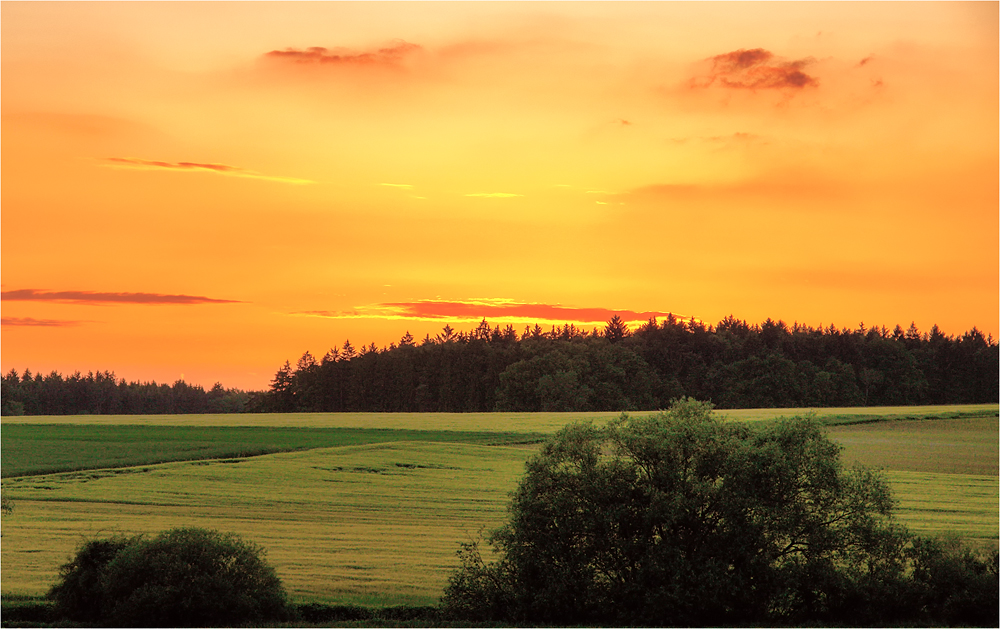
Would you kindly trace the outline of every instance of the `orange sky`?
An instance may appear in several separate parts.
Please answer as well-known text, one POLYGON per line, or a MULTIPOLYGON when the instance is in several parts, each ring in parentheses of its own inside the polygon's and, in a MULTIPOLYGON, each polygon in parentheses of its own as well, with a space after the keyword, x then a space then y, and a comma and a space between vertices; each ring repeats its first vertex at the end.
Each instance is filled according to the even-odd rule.
POLYGON ((284 360, 351 343, 387 345, 408 330, 419 338, 444 326, 471 329, 474 321, 600 324, 615 311, 633 319, 668 311, 713 323, 730 314, 753 323, 772 318, 824 326, 936 324, 951 335, 976 327, 997 337, 1000 290, 998 232, 998 3, 988 3, 25 3, 0 4, 2 83, 2 370, 111 370, 128 379, 264 388, 284 360))

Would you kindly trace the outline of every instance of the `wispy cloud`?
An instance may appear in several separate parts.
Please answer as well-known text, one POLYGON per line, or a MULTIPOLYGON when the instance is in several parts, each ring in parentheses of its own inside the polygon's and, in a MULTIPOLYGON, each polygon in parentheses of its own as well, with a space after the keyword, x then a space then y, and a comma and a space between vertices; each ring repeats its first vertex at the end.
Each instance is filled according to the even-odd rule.
POLYGON ((39 319, 28 317, 2 317, 0 320, 0 325, 4 326, 21 327, 71 327, 79 325, 83 321, 69 320, 39 319))
POLYGON ((493 192, 491 193, 472 193, 466 194, 463 196, 471 197, 494 198, 499 198, 520 197, 525 195, 520 194, 499 192, 493 192))
POLYGON ((521 302, 505 299, 482 298, 456 301, 438 300, 423 300, 374 304, 343 311, 328 311, 322 310, 298 312, 291 314, 340 319, 388 319, 470 321, 478 321, 484 318, 496 322, 541 323, 574 323, 590 325, 601 325, 616 315, 630 323, 642 323, 653 317, 663 317, 669 313, 656 311, 643 312, 628 310, 615 310, 603 308, 584 308, 551 304, 521 302))
POLYGON ((738 182, 711 184, 660 184, 643 186, 624 193, 618 197, 664 201, 727 200, 814 198, 835 199, 848 197, 854 193, 841 183, 791 172, 789 173, 776 173, 772 176, 738 182))
POLYGON ((382 186, 400 188, 408 189, 412 189, 413 185, 409 184, 387 183, 381 183, 378 185, 382 186))
POLYGON ((262 174, 251 170, 222 164, 190 162, 169 162, 131 158, 123 158, 113 157, 104 159, 106 166, 114 168, 145 170, 163 170, 179 172, 204 172, 229 176, 262 180, 299 185, 317 183, 314 181, 306 179, 274 176, 262 174))
POLYGON ((717 86, 733 89, 800 89, 818 86, 818 79, 805 73, 803 69, 815 60, 808 58, 792 61, 781 61, 771 52, 761 48, 747 50, 743 49, 711 57, 712 66, 709 75, 695 78, 690 84, 694 87, 704 87, 717 86))
POLYGON ((311 65, 392 65, 399 62, 408 55, 421 49, 421 46, 403 41, 397 41, 391 45, 372 51, 359 51, 343 48, 308 47, 304 49, 290 48, 283 50, 274 50, 266 53, 265 57, 282 61, 311 65))
POLYGON ((214 303, 244 303, 239 301, 179 294, 165 294, 130 292, 111 293, 107 292, 77 291, 48 291, 32 289, 20 289, 0 292, 0 300, 7 301, 38 301, 64 303, 93 304, 119 303, 138 304, 164 304, 187 305, 214 303))

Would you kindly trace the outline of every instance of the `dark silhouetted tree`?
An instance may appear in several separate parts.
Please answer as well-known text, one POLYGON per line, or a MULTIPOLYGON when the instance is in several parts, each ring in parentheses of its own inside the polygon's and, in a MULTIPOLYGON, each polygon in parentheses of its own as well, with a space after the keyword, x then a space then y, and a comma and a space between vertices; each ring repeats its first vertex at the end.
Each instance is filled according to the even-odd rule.
POLYGON ((618 315, 614 315, 607 323, 604 329, 604 337, 612 343, 616 343, 627 337, 629 332, 625 323, 618 315))
POLYGON ((811 421, 789 421, 757 428, 714 419, 707 404, 683 399, 666 412, 646 418, 622 418, 603 429, 582 423, 563 428, 526 466, 526 473, 512 499, 509 522, 488 538, 497 553, 495 561, 484 559, 476 543, 463 546, 460 569, 451 577, 443 605, 457 618, 518 623, 603 624, 638 626, 768 623, 807 612, 819 614, 829 611, 825 596, 837 593, 809 574, 837 575, 839 587, 853 587, 896 578, 902 570, 900 550, 907 537, 891 518, 892 499, 882 476, 866 469, 843 469, 836 445, 811 421))

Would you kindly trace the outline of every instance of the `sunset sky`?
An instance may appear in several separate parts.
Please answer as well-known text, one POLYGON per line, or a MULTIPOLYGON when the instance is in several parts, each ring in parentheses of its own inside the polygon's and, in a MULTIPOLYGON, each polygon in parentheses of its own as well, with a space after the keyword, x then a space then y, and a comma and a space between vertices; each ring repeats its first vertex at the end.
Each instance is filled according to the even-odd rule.
POLYGON ((68 3, 2 2, 2 95, 2 370, 112 371, 127 379, 264 389, 282 362, 351 342, 385 346, 409 331, 418 339, 445 326, 468 330, 478 322, 599 327, 616 312, 631 322, 670 312, 714 324, 729 314, 756 324, 768 317, 815 326, 902 325, 960 334, 974 326, 997 337, 1000 314, 998 223, 998 3, 977 3, 68 3))

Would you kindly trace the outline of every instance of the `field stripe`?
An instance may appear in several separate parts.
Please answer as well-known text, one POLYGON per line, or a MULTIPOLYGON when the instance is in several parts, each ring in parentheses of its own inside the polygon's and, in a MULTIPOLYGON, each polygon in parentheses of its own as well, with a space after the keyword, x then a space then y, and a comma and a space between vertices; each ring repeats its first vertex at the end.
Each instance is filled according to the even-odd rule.
MULTIPOLYGON (((3 425, 32 424, 142 425, 175 426, 228 426, 338 428, 376 428, 389 429, 521 432, 553 433, 570 422, 588 420, 602 423, 619 416, 620 412, 504 413, 291 413, 168 415, 89 415, 4 417, 3 425)), ((791 408, 716 410, 716 414, 737 421, 761 421, 784 417, 804 416, 813 413, 819 418, 854 420, 880 418, 914 418, 962 413, 996 417, 1000 412, 1000 405, 994 404, 884 407, 791 408)), ((651 411, 630 413, 643 416, 651 411)))

